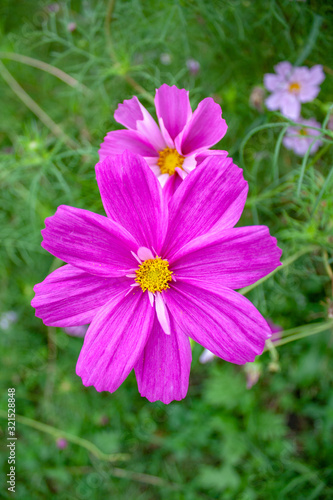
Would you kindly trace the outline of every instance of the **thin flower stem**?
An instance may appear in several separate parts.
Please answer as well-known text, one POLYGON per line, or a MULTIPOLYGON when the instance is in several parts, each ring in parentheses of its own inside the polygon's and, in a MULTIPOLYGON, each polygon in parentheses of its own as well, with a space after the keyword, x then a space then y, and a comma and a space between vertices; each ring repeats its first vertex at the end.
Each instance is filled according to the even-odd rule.
MULTIPOLYGON (((107 471, 112 476, 135 481, 156 486, 166 487, 176 489, 180 489, 180 485, 173 483, 169 483, 162 479, 157 476, 150 475, 148 474, 135 472, 130 470, 113 467, 107 471)), ((68 471, 75 475, 87 474, 95 470, 92 466, 72 466, 67 468, 68 471)))
POLYGON ((68 136, 62 130, 44 111, 25 91, 19 84, 3 64, 0 60, 0 73, 2 77, 12 90, 19 98, 44 124, 48 128, 49 128, 54 135, 61 140, 69 147, 73 149, 77 149, 78 145, 68 136))
MULTIPOLYGON (((105 461, 109 462, 124 461, 130 458, 130 454, 122 453, 106 454, 99 449, 96 445, 87 440, 71 434, 60 429, 54 427, 32 419, 16 414, 16 421, 22 424, 40 431, 51 435, 55 438, 63 438, 86 449, 99 459, 105 461)), ((0 409, 0 417, 5 418, 5 420, 8 416, 6 412, 0 409)))
MULTIPOLYGON (((120 67, 119 60, 118 62, 116 51, 115 51, 111 35, 111 27, 112 15, 116 4, 116 0, 109 0, 107 8, 106 16, 105 21, 105 37, 106 35, 108 49, 115 68, 120 67)), ((125 81, 137 91, 150 102, 154 105, 154 99, 149 92, 148 92, 139 84, 127 73, 119 72, 118 75, 125 79, 125 81)))
MULTIPOLYGON (((279 332, 279 335, 283 335, 281 336, 284 337, 279 340, 274 341, 274 347, 278 347, 286 344, 315 334, 320 333, 333 327, 333 321, 331 320, 321 323, 319 323, 318 326, 314 325, 306 325, 290 330, 279 332), (292 334, 287 333, 294 331, 298 331, 303 329, 303 332, 292 334)), ((264 350, 265 351, 270 350, 267 345, 264 350)))
POLYGON ((315 246, 311 246, 304 248, 286 259, 281 266, 277 267, 276 269, 266 276, 259 280, 257 282, 253 284, 243 288, 238 291, 240 294, 244 295, 246 294, 267 280, 271 277, 277 272, 287 267, 295 261, 302 256, 307 253, 309 253, 317 249, 319 247, 315 246))
POLYGON ((308 38, 304 47, 301 53, 298 57, 294 65, 295 66, 301 66, 302 64, 309 55, 313 49, 316 42, 319 34, 320 32, 320 28, 323 22, 323 17, 319 15, 315 14, 314 15, 313 24, 308 38))
POLYGON ((87 95, 93 95, 93 92, 83 84, 74 78, 58 68, 42 61, 30 57, 15 53, 9 52, 0 52, 0 59, 7 59, 19 62, 26 65, 37 68, 50 74, 56 77, 68 85, 81 91, 87 95))
POLYGON ((324 194, 324 193, 328 186, 330 182, 333 175, 333 166, 332 166, 330 171, 318 195, 313 208, 310 215, 309 222, 310 222, 315 212, 320 201, 324 194))
POLYGON ((117 59, 111 36, 111 22, 116 0, 109 0, 107 8, 106 16, 105 21, 105 34, 107 42, 107 46, 111 57, 115 64, 117 61, 117 59))
POLYGON ((288 125, 284 125, 286 126, 281 130, 276 143, 273 160, 273 168, 272 166, 273 173, 273 177, 276 182, 279 178, 279 172, 278 159, 281 146, 283 139, 288 127, 288 125))

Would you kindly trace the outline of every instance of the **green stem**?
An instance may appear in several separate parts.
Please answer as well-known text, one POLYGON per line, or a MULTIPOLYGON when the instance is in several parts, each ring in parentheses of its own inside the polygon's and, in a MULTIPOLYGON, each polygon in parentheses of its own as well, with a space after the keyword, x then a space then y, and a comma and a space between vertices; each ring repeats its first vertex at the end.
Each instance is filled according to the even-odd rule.
MULTIPOLYGON (((333 321, 331 320, 318 324, 318 326, 314 325, 305 325, 294 329, 288 330, 283 331, 279 333, 283 338, 274 342, 274 347, 278 347, 286 344, 315 334, 320 333, 333 327, 333 321), (303 330, 303 332, 292 334, 289 332, 298 332, 299 330, 303 330)), ((269 350, 269 347, 265 347, 265 351, 269 350)))
MULTIPOLYGON (((17 422, 35 429, 42 432, 52 435, 55 438, 64 438, 69 441, 78 445, 86 449, 99 459, 105 461, 112 462, 128 460, 131 457, 127 454, 122 453, 108 454, 103 453, 96 445, 87 440, 71 434, 60 429, 54 427, 29 418, 16 414, 15 418, 17 422)), ((7 414, 4 410, 0 410, 0 417, 7 419, 7 414)))
POLYGON ((77 144, 68 136, 62 130, 49 116, 25 91, 14 78, 1 61, 0 62, 0 74, 5 81, 11 89, 19 98, 41 121, 48 128, 49 128, 54 135, 65 143, 69 147, 73 149, 77 149, 77 144))
POLYGON ((74 88, 77 88, 81 91, 87 95, 93 95, 93 92, 83 84, 74 78, 58 68, 42 61, 30 57, 15 53, 9 52, 0 52, 0 59, 7 59, 19 62, 26 65, 37 68, 50 74, 56 77, 68 85, 74 88))

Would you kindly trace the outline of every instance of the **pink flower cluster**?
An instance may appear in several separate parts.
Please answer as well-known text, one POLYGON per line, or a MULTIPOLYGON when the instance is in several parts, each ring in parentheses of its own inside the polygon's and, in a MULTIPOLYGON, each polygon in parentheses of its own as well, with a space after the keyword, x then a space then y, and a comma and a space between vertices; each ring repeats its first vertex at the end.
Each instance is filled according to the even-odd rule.
POLYGON ((65 328, 70 335, 82 335, 82 325, 89 325, 76 369, 85 386, 94 386, 96 390, 114 392, 134 368, 140 394, 150 401, 170 402, 184 398, 188 389, 191 360, 190 338, 226 361, 239 364, 250 362, 263 351, 266 339, 271 336, 271 328, 251 302, 235 290, 250 285, 280 266, 281 251, 265 226, 235 227, 243 211, 248 189, 242 170, 236 166, 226 152, 208 149, 222 138, 227 128, 219 105, 209 98, 202 101, 193 113, 190 106, 187 91, 164 85, 156 92, 155 102, 159 126, 135 97, 119 106, 115 114, 116 120, 126 126, 128 130, 110 131, 100 149, 101 160, 96 166, 96 176, 106 216, 67 206, 60 206, 54 215, 46 219, 42 247, 67 264, 53 272, 41 283, 36 285, 32 304, 46 325, 65 328))
POLYGON ((285 61, 278 64, 274 67, 276 74, 264 74, 264 84, 266 88, 271 94, 266 100, 266 105, 269 110, 280 110, 283 115, 299 124, 299 127, 291 127, 287 130, 287 134, 283 142, 286 147, 292 150, 298 155, 303 156, 309 148, 312 155, 321 145, 321 141, 315 138, 321 133, 309 127, 315 127, 320 128, 320 124, 313 119, 309 120, 304 120, 301 116, 301 104, 314 100, 320 92, 320 84, 326 79, 321 65, 316 65, 311 68, 303 67, 293 67, 290 62, 285 61))

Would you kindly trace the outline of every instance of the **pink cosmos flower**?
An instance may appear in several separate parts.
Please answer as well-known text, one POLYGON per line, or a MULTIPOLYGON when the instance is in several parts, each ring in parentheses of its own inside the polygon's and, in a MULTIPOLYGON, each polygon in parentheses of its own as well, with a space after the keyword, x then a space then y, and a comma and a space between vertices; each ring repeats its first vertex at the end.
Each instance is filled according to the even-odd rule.
POLYGON ((99 391, 116 391, 134 367, 140 393, 151 401, 160 400, 165 403, 184 398, 187 392, 191 360, 190 337, 220 357, 232 363, 244 364, 262 352, 266 340, 271 334, 269 326, 251 302, 233 290, 249 285, 274 270, 279 264, 281 252, 266 226, 232 228, 240 218, 247 195, 247 184, 240 169, 228 158, 210 157, 182 183, 168 204, 157 179, 142 157, 125 152, 122 156, 107 159, 96 166, 97 180, 107 217, 72 207, 60 206, 55 215, 46 219, 42 245, 49 252, 68 263, 51 274, 40 284, 35 286, 36 295, 32 302, 38 316, 48 325, 66 327, 90 323, 78 361, 76 371, 86 386, 93 386, 99 391))
POLYGON ((300 117, 301 103, 310 102, 317 96, 320 90, 319 86, 325 78, 325 74, 321 65, 316 65, 311 68, 303 67, 294 67, 288 62, 282 62, 273 67, 277 74, 264 74, 264 84, 268 91, 273 92, 266 100, 266 105, 269 110, 280 110, 283 115, 293 120, 297 120, 300 117))
POLYGON ((283 140, 283 144, 287 149, 292 150, 299 156, 303 157, 306 153, 310 147, 310 154, 314 154, 322 144, 322 140, 315 138, 320 135, 320 131, 305 127, 302 127, 302 125, 319 128, 322 126, 314 119, 312 118, 308 120, 302 119, 298 121, 300 127, 288 127, 286 134, 283 140))
POLYGON ((114 115, 116 121, 125 126, 128 130, 111 131, 106 135, 99 151, 101 161, 108 156, 113 156, 127 150, 143 156, 165 189, 165 195, 171 195, 186 176, 208 156, 213 155, 227 156, 227 152, 220 150, 210 150, 209 148, 221 140, 227 130, 226 122, 221 116, 222 112, 221 107, 211 98, 206 98, 200 102, 196 109, 193 113, 189 101, 189 92, 183 89, 164 84, 156 90, 155 103, 159 126, 135 96, 119 105, 114 115))

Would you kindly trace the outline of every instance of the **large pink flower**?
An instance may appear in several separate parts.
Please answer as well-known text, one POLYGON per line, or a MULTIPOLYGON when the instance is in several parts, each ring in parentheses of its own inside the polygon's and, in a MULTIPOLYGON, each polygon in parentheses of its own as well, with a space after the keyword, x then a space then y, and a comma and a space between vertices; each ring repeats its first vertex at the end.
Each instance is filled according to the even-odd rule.
POLYGON ((134 367, 140 393, 151 401, 161 400, 165 403, 184 398, 187 392, 191 360, 190 337, 218 356, 232 363, 243 364, 252 360, 263 351, 266 339, 271 335, 269 326, 251 302, 233 290, 249 285, 275 269, 279 264, 281 252, 265 226, 233 228, 241 216, 247 194, 247 184, 240 169, 228 158, 213 157, 208 159, 181 183, 168 205, 156 177, 142 158, 126 152, 122 156, 107 159, 96 166, 97 179, 107 217, 67 206, 60 206, 55 215, 47 219, 42 246, 52 254, 68 263, 51 274, 40 284, 35 286, 36 295, 32 302, 38 316, 48 325, 62 327, 90 324, 77 365, 77 372, 86 386, 92 385, 99 391, 115 392, 134 367))
POLYGON ((276 74, 264 74, 264 85, 272 94, 267 98, 266 103, 267 108, 271 110, 280 110, 283 115, 293 120, 299 119, 301 108, 301 103, 310 102, 317 96, 320 90, 319 86, 325 78, 325 74, 321 65, 316 65, 311 68, 305 67, 293 67, 290 62, 285 61, 278 64, 274 67, 276 74))
POLYGON ((178 186, 183 178, 207 157, 212 154, 216 155, 227 156, 227 152, 220 150, 210 150, 209 148, 221 140, 228 129, 225 120, 221 118, 222 112, 221 107, 211 98, 207 98, 201 101, 193 113, 189 101, 189 91, 164 84, 156 90, 155 103, 159 126, 148 112, 135 97, 120 104, 115 112, 114 117, 117 122, 125 126, 128 130, 111 131, 106 136, 99 151, 101 161, 108 156, 113 156, 127 150, 143 156, 159 180, 162 186, 166 186, 166 194, 172 194, 178 186))

